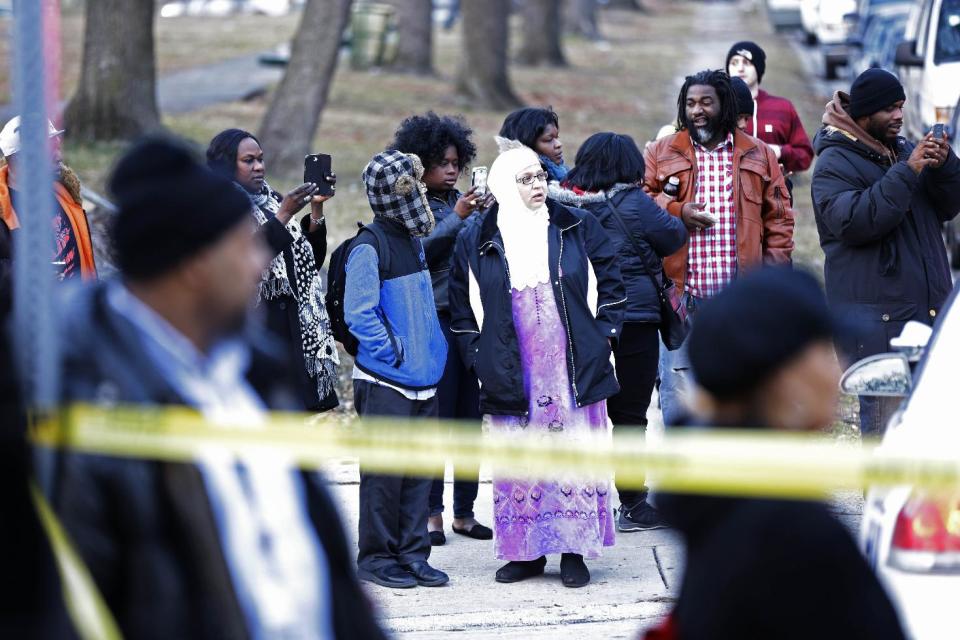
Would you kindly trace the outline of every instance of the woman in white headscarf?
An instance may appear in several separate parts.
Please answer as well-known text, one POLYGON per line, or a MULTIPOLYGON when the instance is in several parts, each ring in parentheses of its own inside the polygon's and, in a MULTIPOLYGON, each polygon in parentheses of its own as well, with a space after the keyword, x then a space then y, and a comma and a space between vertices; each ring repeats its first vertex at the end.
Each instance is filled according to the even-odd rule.
MULTIPOLYGON (((451 328, 464 359, 481 381, 480 406, 493 433, 585 440, 609 433, 605 400, 619 392, 610 357, 612 343, 619 337, 626 297, 610 241, 600 224, 589 213, 547 199, 547 176, 535 152, 515 142, 500 140, 502 152, 490 169, 488 185, 498 202, 483 216, 471 221, 458 237, 450 279, 451 328)), ((563 473, 536 480, 518 480, 497 469, 494 486, 496 557, 510 561, 495 574, 498 582, 515 582, 543 573, 547 554, 561 554, 561 576, 565 586, 580 587, 590 582, 584 557, 594 558, 614 542, 614 526, 608 502, 609 481, 563 473)))

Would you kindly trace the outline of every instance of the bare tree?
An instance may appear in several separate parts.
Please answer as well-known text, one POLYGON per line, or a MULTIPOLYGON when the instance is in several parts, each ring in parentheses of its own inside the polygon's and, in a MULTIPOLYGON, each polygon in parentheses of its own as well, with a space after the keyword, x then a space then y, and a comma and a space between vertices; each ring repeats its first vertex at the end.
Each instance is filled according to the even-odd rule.
POLYGON ((398 70, 423 75, 433 74, 432 57, 432 0, 390 0, 390 4, 395 8, 397 17, 399 46, 396 60, 392 66, 398 70))
POLYGON ((462 50, 463 54, 458 74, 457 88, 460 95, 479 107, 500 110, 513 109, 523 105, 511 87, 508 73, 509 21, 510 0, 462 0, 462 17, 461 21, 463 33, 462 50))
POLYGON ((523 44, 517 59, 521 64, 532 65, 566 66, 567 64, 561 45, 562 29, 562 0, 524 0, 522 11, 523 21, 523 44))
POLYGON ((602 36, 599 30, 597 12, 597 0, 568 0, 565 15, 564 25, 567 31, 591 40, 601 40, 602 36))
POLYGON ((336 70, 342 36, 349 18, 351 0, 307 0, 299 26, 293 40, 289 63, 260 127, 261 140, 273 171, 282 175, 292 174, 302 166, 304 156, 308 154, 323 111, 336 70))
POLYGON ((161 127, 156 92, 154 21, 155 13, 154 0, 86 0, 84 42, 79 85, 65 112, 65 123, 72 137, 89 140, 106 140, 131 137, 161 127))

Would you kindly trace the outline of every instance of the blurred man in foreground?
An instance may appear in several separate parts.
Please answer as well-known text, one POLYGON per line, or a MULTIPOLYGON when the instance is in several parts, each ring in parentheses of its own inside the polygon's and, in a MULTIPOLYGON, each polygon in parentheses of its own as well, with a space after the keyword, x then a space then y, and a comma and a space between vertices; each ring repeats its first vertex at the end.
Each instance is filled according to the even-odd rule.
MULTIPOLYGON (((210 446, 197 454, 196 463, 173 463, 72 454, 62 460, 54 499, 67 528, 126 638, 382 638, 354 575, 344 535, 331 500, 316 474, 296 472, 280 454, 235 454, 210 446)), ((121 279, 81 290, 66 315, 72 328, 63 363, 64 400, 151 405, 185 405, 215 423, 261 429, 267 408, 295 408, 295 395, 287 384, 290 368, 274 359, 264 340, 243 336, 247 310, 269 256, 255 237, 249 199, 226 179, 212 173, 177 144, 148 139, 121 159, 110 182, 119 209, 112 232, 121 279)))
MULTIPOLYGON (((671 615, 661 627, 647 635, 647 640, 731 638, 826 639, 872 638, 898 640, 904 637, 892 605, 844 526, 819 502, 670 494, 658 496, 657 505, 686 539, 687 559, 680 596, 671 615)), ((818 284, 810 275, 781 268, 769 268, 744 276, 702 307, 688 339, 691 365, 698 388, 694 405, 698 414, 687 424, 786 431, 815 431, 827 427, 836 418, 839 372, 832 341, 837 329, 818 284)))

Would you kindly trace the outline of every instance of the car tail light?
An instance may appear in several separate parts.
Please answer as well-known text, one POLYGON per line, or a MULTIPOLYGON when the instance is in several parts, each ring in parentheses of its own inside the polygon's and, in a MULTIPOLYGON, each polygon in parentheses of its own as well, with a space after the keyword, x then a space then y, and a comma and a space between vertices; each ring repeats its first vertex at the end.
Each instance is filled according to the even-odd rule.
POLYGON ((888 563, 898 569, 915 572, 960 572, 960 495, 925 495, 915 494, 905 504, 898 515, 894 529, 888 563))

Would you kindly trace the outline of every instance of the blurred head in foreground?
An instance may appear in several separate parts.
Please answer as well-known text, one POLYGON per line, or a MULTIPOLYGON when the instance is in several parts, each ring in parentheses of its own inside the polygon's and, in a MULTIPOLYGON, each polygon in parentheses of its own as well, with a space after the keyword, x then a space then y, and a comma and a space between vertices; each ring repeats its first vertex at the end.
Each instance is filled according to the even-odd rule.
POLYGON ((199 163, 187 149, 170 140, 151 138, 138 142, 118 163, 109 184, 119 208, 111 231, 118 266, 128 287, 165 315, 173 314, 189 327, 189 335, 201 350, 217 339, 242 328, 269 255, 254 234, 250 199, 226 178, 218 175, 199 163))
POLYGON ((784 268, 765 268, 745 275, 701 308, 688 340, 690 362, 697 387, 693 411, 713 424, 749 427, 756 426, 787 430, 816 430, 828 426, 835 418, 838 399, 839 368, 833 342, 837 327, 818 282, 809 274, 784 268))

